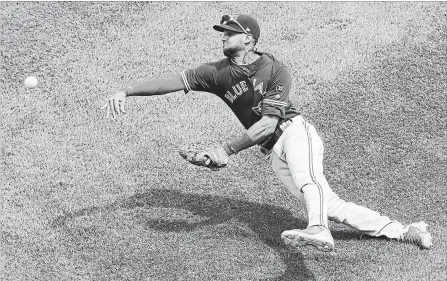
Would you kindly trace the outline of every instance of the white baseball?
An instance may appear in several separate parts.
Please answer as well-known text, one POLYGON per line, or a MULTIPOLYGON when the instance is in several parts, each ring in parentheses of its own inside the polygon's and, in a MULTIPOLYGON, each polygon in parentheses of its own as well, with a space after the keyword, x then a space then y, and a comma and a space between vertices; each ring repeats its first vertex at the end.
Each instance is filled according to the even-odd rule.
POLYGON ((29 88, 33 88, 37 86, 38 85, 38 81, 36 77, 32 76, 30 76, 26 78, 24 82, 24 85, 29 88))

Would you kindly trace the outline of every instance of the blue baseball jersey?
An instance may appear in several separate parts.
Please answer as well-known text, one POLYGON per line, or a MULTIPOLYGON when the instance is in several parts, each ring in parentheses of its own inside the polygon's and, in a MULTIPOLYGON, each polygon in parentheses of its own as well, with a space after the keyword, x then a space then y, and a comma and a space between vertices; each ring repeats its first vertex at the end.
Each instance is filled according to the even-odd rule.
POLYGON ((256 53, 261 56, 254 62, 248 65, 236 65, 228 58, 215 62, 202 64, 196 68, 187 70, 181 73, 183 83, 186 89, 185 92, 194 91, 201 91, 213 93, 222 99, 231 109, 245 128, 247 129, 262 118, 263 115, 272 115, 277 116, 281 119, 285 119, 292 118, 299 114, 289 100, 289 95, 292 80, 285 66, 271 55, 266 53, 256 53))

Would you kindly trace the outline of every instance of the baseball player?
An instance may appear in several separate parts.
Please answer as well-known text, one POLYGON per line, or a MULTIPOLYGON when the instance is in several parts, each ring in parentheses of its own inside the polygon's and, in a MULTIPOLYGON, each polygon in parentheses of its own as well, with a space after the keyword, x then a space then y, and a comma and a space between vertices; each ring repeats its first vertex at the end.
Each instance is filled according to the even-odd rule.
POLYGON ((220 147, 200 152, 182 151, 181 155, 193 164, 204 166, 217 170, 226 166, 230 156, 255 145, 259 145, 277 176, 290 192, 307 206, 308 228, 285 230, 281 236, 286 245, 297 248, 301 246, 311 245, 322 251, 333 251, 334 241, 329 229, 328 220, 342 223, 370 236, 382 236, 417 245, 421 248, 430 248, 432 243, 431 234, 427 231, 425 222, 412 223, 406 226, 377 212, 344 200, 332 191, 323 173, 323 143, 314 126, 305 120, 290 102, 289 97, 292 80, 287 68, 272 55, 256 51, 255 47, 260 37, 260 28, 256 20, 248 15, 229 16, 224 15, 219 25, 213 25, 214 29, 222 33, 223 52, 226 58, 215 62, 205 63, 167 79, 154 79, 124 88, 112 96, 102 108, 107 110, 107 119, 110 115, 114 118, 125 113, 125 97, 161 95, 182 90, 186 93, 193 91, 204 91, 216 95, 226 103, 247 130, 237 138, 228 140, 220 147))

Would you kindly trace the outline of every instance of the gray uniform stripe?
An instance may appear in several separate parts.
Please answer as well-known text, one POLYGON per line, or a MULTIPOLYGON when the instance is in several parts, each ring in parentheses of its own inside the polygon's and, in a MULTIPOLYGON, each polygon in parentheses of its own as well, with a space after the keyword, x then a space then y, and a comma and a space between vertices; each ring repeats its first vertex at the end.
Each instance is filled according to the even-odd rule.
POLYGON ((312 181, 314 182, 317 187, 319 192, 320 204, 320 222, 324 227, 324 220, 323 216, 324 214, 323 210, 324 206, 324 198, 322 186, 320 184, 317 180, 314 173, 313 164, 313 153, 312 138, 309 131, 308 124, 304 121, 304 126, 307 134, 309 150, 309 170, 312 181))
POLYGON ((182 73, 181 71, 181 76, 184 83, 186 87, 188 92, 192 90, 191 89, 188 81, 186 77, 186 73, 183 71, 182 73))

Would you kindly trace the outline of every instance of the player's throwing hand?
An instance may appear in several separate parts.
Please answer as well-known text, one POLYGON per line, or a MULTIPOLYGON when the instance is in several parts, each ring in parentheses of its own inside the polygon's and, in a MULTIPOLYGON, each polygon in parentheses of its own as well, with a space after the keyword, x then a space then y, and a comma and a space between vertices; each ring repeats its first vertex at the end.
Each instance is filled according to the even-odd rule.
POLYGON ((119 91, 110 98, 109 98, 108 102, 101 107, 101 109, 103 109, 107 108, 106 118, 108 118, 110 114, 110 111, 112 114, 112 118, 116 118, 118 116, 116 115, 121 115, 121 113, 125 114, 126 113, 124 109, 125 105, 126 93, 123 91, 119 91))

